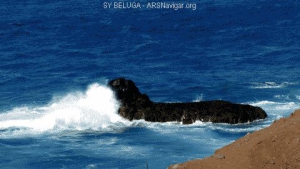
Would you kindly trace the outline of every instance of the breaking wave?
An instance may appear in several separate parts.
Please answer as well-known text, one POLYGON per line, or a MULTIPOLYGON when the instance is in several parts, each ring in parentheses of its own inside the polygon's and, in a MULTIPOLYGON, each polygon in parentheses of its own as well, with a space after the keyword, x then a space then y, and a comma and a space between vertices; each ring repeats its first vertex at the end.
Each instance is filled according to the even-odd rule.
MULTIPOLYGON (((261 120, 248 124, 238 124, 234 125, 226 124, 216 124, 198 121, 191 125, 182 125, 182 123, 176 122, 159 123, 147 122, 143 120, 138 120, 130 121, 120 116, 117 112, 119 107, 119 103, 116 99, 112 90, 105 85, 96 83, 91 85, 84 91, 71 92, 61 97, 58 97, 54 99, 48 104, 44 106, 32 107, 19 107, 9 111, 0 113, 0 137, 3 138, 20 137, 38 135, 48 133, 60 133, 66 131, 73 131, 77 132, 94 131, 102 133, 111 132, 121 132, 130 127, 146 127, 149 129, 169 134, 179 130, 186 130, 187 127, 190 130, 209 130, 220 131, 228 133, 232 133, 251 132, 265 127, 269 125, 275 120, 287 116, 300 106, 296 99, 295 102, 276 102, 267 100, 263 101, 250 102, 244 103, 261 107, 267 112, 268 116, 267 120, 261 120)), ((200 102, 203 98, 203 94, 196 99, 200 102)))
POLYGON ((266 82, 260 83, 254 82, 253 84, 252 82, 250 88, 259 89, 267 89, 282 88, 293 85, 295 85, 298 83, 286 82, 281 83, 271 82, 266 82))
POLYGON ((16 108, 10 111, 6 112, 0 114, 0 128, 2 136, 11 134, 15 135, 24 134, 38 134, 48 132, 70 131, 74 130, 78 131, 91 130, 95 130, 103 132, 116 131, 129 125, 129 121, 118 115, 117 112, 119 105, 118 101, 115 99, 113 91, 108 87, 98 84, 91 84, 85 92, 73 92, 57 99, 53 99, 51 103, 45 106, 37 107, 26 107, 16 108))

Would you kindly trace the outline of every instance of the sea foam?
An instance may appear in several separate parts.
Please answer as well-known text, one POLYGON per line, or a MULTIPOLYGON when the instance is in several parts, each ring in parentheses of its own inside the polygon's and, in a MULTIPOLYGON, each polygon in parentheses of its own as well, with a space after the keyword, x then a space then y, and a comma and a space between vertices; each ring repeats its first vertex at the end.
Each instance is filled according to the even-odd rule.
POLYGON ((249 83, 251 84, 250 88, 259 89, 271 89, 284 88, 288 86, 298 85, 296 84, 298 83, 290 82, 284 82, 280 83, 272 82, 266 82, 262 83, 254 82, 253 83, 249 83))
POLYGON ((95 130, 102 132, 106 132, 119 130, 129 125, 129 121, 123 118, 119 115, 117 113, 119 107, 119 103, 115 98, 113 91, 109 88, 103 85, 97 84, 96 83, 89 86, 86 91, 82 92, 78 91, 69 93, 59 98, 53 99, 47 106, 33 107, 26 107, 16 108, 10 111, 6 112, 0 114, 0 129, 2 130, 1 134, 16 133, 22 134, 23 133, 37 133, 54 132, 76 130, 76 131, 95 130))
POLYGON ((187 126, 177 122, 157 123, 153 123, 142 120, 138 120, 130 121, 122 117, 117 113, 119 108, 119 103, 116 99, 112 90, 105 85, 96 83, 91 85, 84 91, 71 92, 61 97, 56 97, 48 104, 44 106, 28 107, 19 107, 9 111, 0 113, 0 137, 3 138, 20 137, 44 134, 45 133, 60 133, 66 131, 84 131, 94 131, 106 133, 107 132, 122 132, 124 129, 132 127, 146 127, 152 130, 168 133, 171 133, 181 128, 205 128, 213 130, 219 130, 231 133, 242 132, 250 132, 269 125, 275 120, 288 115, 300 106, 298 102, 277 102, 265 100, 263 101, 250 102, 244 103, 261 107, 267 112, 268 118, 257 123, 245 124, 232 125, 207 123, 199 121, 196 123, 187 126))

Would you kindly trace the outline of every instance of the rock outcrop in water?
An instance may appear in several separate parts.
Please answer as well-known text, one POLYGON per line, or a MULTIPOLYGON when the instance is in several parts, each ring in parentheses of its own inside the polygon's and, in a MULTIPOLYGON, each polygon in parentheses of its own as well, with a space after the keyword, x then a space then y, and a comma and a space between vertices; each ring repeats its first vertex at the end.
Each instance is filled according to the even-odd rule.
POLYGON ((147 121, 156 122, 161 122, 174 121, 183 122, 183 124, 191 124, 198 120, 205 122, 224 123, 232 123, 230 124, 250 122, 259 119, 263 119, 267 117, 267 115, 263 109, 259 107, 255 107, 250 105, 238 104, 233 103, 225 101, 218 100, 212 101, 190 102, 186 103, 158 103, 152 102, 146 94, 142 94, 136 86, 133 81, 123 78, 119 78, 114 80, 110 81, 108 85, 114 90, 117 98, 120 102, 121 106, 119 109, 119 114, 125 118, 130 120, 139 119, 143 119, 147 121))

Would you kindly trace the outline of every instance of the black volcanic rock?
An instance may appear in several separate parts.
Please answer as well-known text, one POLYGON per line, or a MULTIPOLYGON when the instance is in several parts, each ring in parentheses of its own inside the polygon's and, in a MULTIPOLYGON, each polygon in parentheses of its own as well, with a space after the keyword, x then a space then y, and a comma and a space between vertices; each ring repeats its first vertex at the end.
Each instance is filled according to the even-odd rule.
POLYGON ((263 109, 259 107, 255 107, 250 105, 239 104, 233 103, 226 101, 217 100, 211 101, 191 102, 183 103, 158 103, 152 102, 146 94, 142 94, 136 86, 133 81, 123 78, 119 78, 109 82, 108 86, 109 85, 114 91, 118 100, 120 101, 121 105, 119 109, 119 114, 125 118, 130 120, 139 119, 145 119, 146 121, 157 122, 161 122, 174 121, 183 122, 183 124, 189 124, 194 123, 197 119, 205 122, 224 123, 232 123, 230 124, 240 123, 251 122, 258 119, 263 119, 267 117, 267 115, 263 109))

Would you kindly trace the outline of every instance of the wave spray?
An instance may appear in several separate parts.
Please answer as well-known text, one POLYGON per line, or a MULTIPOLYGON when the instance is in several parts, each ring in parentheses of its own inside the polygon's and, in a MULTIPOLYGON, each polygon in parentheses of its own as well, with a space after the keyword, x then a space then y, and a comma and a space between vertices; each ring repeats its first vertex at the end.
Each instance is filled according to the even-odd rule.
POLYGON ((95 83, 89 86, 85 92, 72 92, 58 99, 54 99, 51 103, 45 106, 37 107, 26 107, 16 108, 10 111, 6 112, 0 114, 0 130, 2 130, 1 135, 14 134, 39 134, 47 132, 72 131, 77 131, 94 130, 102 132, 118 131, 118 130, 130 125, 130 122, 117 114, 119 103, 115 98, 112 90, 106 86, 95 83))

